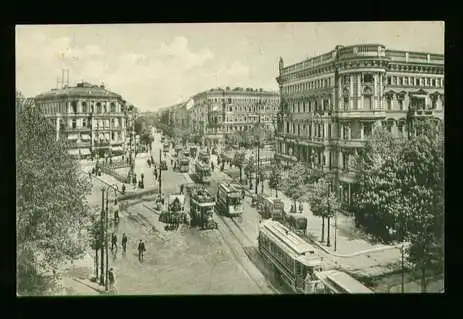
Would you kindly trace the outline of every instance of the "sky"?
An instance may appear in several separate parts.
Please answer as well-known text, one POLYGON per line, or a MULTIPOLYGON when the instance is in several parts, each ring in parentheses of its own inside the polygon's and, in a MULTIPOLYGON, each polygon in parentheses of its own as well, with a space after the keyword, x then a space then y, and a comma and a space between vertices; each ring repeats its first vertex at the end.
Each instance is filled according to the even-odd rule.
POLYGON ((368 43, 380 43, 391 49, 444 53, 444 22, 429 21, 425 22, 351 22, 279 23, 225 23, 135 24, 65 25, 16 25, 16 86, 25 96, 30 97, 57 87, 57 78, 61 78, 61 69, 69 69, 70 85, 85 81, 97 84, 104 84, 106 88, 119 94, 142 111, 152 111, 184 101, 195 94, 216 87, 251 87, 277 91, 278 61, 281 56, 287 65, 333 50, 335 46, 368 43))

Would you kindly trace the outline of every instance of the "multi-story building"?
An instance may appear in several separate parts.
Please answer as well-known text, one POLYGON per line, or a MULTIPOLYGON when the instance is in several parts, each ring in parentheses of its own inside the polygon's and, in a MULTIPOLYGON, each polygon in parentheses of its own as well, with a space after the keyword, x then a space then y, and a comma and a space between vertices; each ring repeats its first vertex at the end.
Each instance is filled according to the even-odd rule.
POLYGON ((225 135, 238 131, 242 131, 247 130, 256 125, 260 118, 260 125, 270 130, 273 130, 275 121, 279 106, 279 96, 278 92, 271 92, 260 89, 244 88, 236 88, 232 89, 228 88, 218 88, 199 93, 192 97, 194 105, 190 112, 192 125, 193 129, 201 134, 205 135, 206 142, 210 144, 216 144, 223 140, 225 135))
POLYGON ((278 82, 280 87, 281 109, 278 118, 277 156, 284 161, 305 161, 321 174, 327 174, 340 189, 341 199, 349 204, 354 185, 356 172, 352 160, 375 126, 382 125, 395 134, 407 134, 407 121, 415 117, 429 116, 435 118, 437 123, 443 122, 444 94, 444 56, 440 54, 424 53, 389 50, 382 44, 366 44, 364 45, 340 46, 325 54, 285 67, 282 59, 280 59, 278 82))
POLYGON ((86 82, 82 82, 73 87, 67 86, 41 94, 35 97, 35 102, 40 111, 47 117, 56 128, 56 139, 65 138, 71 142, 70 154, 75 156, 86 157, 91 155, 108 156, 123 154, 127 135, 127 128, 132 127, 135 118, 132 113, 134 108, 126 103, 120 95, 109 91, 102 85, 93 85, 86 82))

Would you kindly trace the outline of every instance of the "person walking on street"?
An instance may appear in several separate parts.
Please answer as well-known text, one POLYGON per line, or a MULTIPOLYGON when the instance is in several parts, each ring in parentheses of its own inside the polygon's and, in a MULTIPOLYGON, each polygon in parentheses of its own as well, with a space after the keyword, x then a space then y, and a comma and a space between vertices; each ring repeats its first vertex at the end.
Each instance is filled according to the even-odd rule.
POLYGON ((116 253, 117 251, 117 237, 115 233, 113 233, 112 236, 112 241, 111 250, 112 252, 115 246, 116 249, 116 253))
POLYGON ((126 253, 126 248, 128 239, 125 233, 123 233, 121 244, 122 244, 123 252, 124 253, 126 253))
POLYGON ((214 171, 214 165, 212 161, 211 162, 211 170, 214 171))
POLYGON ((118 225, 119 223, 119 213, 117 209, 114 211, 114 225, 118 225))
POLYGON ((145 250, 145 245, 143 241, 141 239, 138 245, 138 253, 139 261, 143 262, 144 253, 146 249, 145 250))
POLYGON ((109 285, 109 289, 112 290, 113 290, 115 283, 115 278, 114 269, 112 268, 111 267, 108 273, 109 285))

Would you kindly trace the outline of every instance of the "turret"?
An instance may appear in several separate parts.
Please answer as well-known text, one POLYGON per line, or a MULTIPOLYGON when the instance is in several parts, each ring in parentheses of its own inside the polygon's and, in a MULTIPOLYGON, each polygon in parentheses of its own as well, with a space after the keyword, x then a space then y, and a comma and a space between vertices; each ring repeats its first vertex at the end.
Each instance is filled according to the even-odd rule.
POLYGON ((284 62, 282 58, 283 57, 280 57, 279 64, 279 70, 281 74, 283 67, 284 69, 284 62))

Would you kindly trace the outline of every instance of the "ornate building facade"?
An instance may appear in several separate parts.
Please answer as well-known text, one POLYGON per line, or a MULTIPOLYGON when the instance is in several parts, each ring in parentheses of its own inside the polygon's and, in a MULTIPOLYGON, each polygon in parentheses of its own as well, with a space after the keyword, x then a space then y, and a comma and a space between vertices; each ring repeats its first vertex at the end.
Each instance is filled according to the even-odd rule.
POLYGON ((190 112, 191 124, 193 129, 197 132, 204 135, 209 144, 216 144, 222 141, 226 134, 230 134, 237 131, 245 131, 256 125, 260 118, 260 125, 270 130, 274 130, 274 124, 279 106, 279 96, 278 92, 265 91, 261 89, 243 88, 236 88, 232 89, 228 88, 217 88, 197 94, 191 98, 195 102, 190 112))
POLYGON ((444 97, 444 56, 440 54, 391 50, 380 44, 368 44, 364 45, 339 46, 327 53, 286 67, 280 58, 278 82, 280 87, 281 103, 278 125, 276 156, 286 162, 305 161, 317 171, 332 179, 338 187, 341 200, 349 204, 354 186, 356 172, 352 161, 360 147, 376 126, 384 126, 394 134, 407 134, 407 119, 415 117, 434 117, 437 125, 443 121, 444 97))
POLYGON ((70 154, 77 157, 89 157, 93 155, 104 156, 121 155, 125 150, 126 140, 130 134, 127 129, 133 127, 134 116, 131 112, 134 108, 126 103, 120 95, 106 90, 103 85, 93 85, 86 82, 82 82, 73 87, 66 86, 62 88, 43 93, 35 97, 36 106, 50 121, 56 127, 56 139, 64 138, 70 141, 71 145, 70 154))

